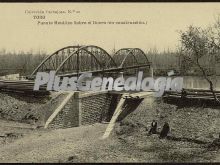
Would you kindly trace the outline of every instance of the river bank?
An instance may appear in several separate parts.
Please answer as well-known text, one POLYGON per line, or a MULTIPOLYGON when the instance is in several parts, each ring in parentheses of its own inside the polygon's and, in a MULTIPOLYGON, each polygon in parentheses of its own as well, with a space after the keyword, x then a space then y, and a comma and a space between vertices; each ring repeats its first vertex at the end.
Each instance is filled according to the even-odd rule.
POLYGON ((20 132, 23 136, 1 145, 0 153, 1 157, 0 162, 214 162, 219 160, 220 151, 218 146, 213 148, 211 146, 214 140, 216 140, 220 131, 220 110, 216 109, 196 107, 178 108, 177 106, 163 103, 161 100, 151 100, 145 99, 137 109, 137 110, 130 114, 123 120, 116 125, 109 138, 105 140, 100 140, 105 131, 107 124, 97 124, 86 126, 64 129, 51 130, 37 129, 26 129, 26 131, 20 132), (149 125, 154 118, 158 123, 158 133, 166 120, 170 124, 171 130, 166 139, 159 139, 157 135, 148 136, 149 125))

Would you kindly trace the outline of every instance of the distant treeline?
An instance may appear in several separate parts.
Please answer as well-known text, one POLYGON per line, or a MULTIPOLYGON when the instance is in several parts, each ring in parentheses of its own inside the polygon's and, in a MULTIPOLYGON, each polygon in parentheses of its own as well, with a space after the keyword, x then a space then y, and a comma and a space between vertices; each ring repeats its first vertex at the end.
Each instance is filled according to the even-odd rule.
MULTIPOLYGON (((4 50, 0 50, 0 75, 12 74, 16 73, 20 73, 20 75, 28 75, 32 73, 32 72, 48 54, 45 52, 34 53, 30 51, 31 52, 19 52, 15 53, 7 52, 4 50)), ((181 59, 179 53, 177 52, 173 52, 169 50, 166 50, 162 52, 158 52, 157 49, 151 49, 145 52, 150 62, 152 62, 152 66, 154 69, 154 75, 167 75, 167 71, 174 70, 177 74, 186 75, 197 75, 200 73, 199 72, 198 68, 194 67, 194 66, 187 63, 181 59)), ((212 70, 212 60, 214 59, 209 59, 208 57, 204 57, 206 58, 201 59, 202 63, 205 65, 208 70, 212 70)))
MULTIPOLYGON (((175 73, 181 75, 190 75, 194 76, 201 75, 201 70, 196 66, 195 65, 184 60, 178 51, 176 51, 174 52, 169 50, 169 49, 162 52, 159 52, 155 49, 145 52, 150 62, 151 61, 152 62, 152 66, 154 70, 154 75, 162 76, 163 75, 167 75, 167 72, 171 70, 174 70, 175 73)), ((218 68, 214 67, 214 63, 216 62, 214 58, 210 56, 205 56, 200 59, 201 64, 203 65, 208 74, 214 74, 216 71, 216 69, 220 69, 220 68, 218 68)))
POLYGON ((0 75, 2 75, 18 73, 21 75, 27 75, 32 73, 32 72, 46 56, 46 53, 42 52, 37 53, 27 52, 21 52, 23 51, 16 53, 6 52, 5 50, 1 50, 0 53, 0 75))
POLYGON ((162 52, 158 52, 157 49, 150 49, 150 50, 145 52, 147 56, 149 61, 152 62, 152 66, 154 70, 154 75, 167 75, 167 72, 171 70, 174 70, 175 72, 179 72, 180 69, 179 64, 179 57, 177 52, 173 52, 169 50, 169 49, 162 52))

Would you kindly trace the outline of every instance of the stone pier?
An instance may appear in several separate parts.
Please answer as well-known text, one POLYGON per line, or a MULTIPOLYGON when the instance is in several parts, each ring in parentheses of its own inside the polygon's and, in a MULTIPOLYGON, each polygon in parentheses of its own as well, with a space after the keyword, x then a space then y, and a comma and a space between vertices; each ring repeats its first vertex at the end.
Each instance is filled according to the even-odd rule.
MULTIPOLYGON (((76 92, 61 94, 64 95, 59 105, 45 118, 45 123, 44 128, 62 128, 75 127, 83 125, 88 125, 101 122, 109 122, 116 108, 118 103, 122 96, 122 93, 112 92, 107 91, 93 92, 80 92, 78 91, 76 92)), ((119 117, 118 116, 118 121, 121 120, 136 109, 145 97, 151 96, 152 92, 139 92, 137 93, 129 94, 125 101, 123 106, 123 110, 119 117)))

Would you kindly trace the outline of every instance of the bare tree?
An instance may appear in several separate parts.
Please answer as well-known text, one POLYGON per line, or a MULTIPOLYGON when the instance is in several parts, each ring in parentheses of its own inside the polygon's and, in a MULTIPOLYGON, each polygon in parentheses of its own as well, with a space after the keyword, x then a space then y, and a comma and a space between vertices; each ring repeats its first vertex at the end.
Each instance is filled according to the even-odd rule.
POLYGON ((213 35, 214 31, 213 32, 212 28, 203 29, 199 27, 189 26, 189 28, 184 32, 180 31, 181 37, 181 54, 183 58, 189 61, 199 68, 202 73, 203 77, 206 79, 209 84, 209 87, 211 91, 216 102, 220 103, 220 102, 215 93, 213 83, 211 79, 208 75, 207 73, 207 69, 201 65, 200 60, 202 57, 207 56, 215 56, 218 49, 217 48, 216 38, 214 37, 213 39, 213 35))

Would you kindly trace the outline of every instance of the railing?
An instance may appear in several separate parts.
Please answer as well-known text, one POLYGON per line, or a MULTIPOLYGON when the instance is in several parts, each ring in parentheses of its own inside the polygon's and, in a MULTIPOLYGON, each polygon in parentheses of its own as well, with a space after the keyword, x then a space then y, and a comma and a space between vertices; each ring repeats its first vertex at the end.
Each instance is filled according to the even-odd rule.
MULTIPOLYGON (((210 100, 214 100, 214 97, 212 92, 210 91, 212 90, 196 89, 185 89, 181 92, 167 91, 166 90, 163 96, 163 98, 173 98, 190 99, 201 99, 210 100)), ((217 97, 220 98, 220 91, 214 91, 217 97)))

